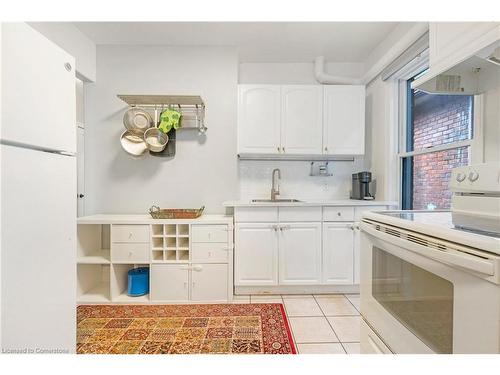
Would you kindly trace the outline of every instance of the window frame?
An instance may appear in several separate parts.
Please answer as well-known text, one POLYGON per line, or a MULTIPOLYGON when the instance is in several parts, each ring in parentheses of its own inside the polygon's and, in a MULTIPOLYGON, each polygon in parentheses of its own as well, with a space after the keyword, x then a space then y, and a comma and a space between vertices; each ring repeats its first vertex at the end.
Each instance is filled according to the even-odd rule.
POLYGON ((411 137, 411 129, 408 129, 408 116, 412 113, 410 109, 411 101, 409 94, 411 91, 411 79, 420 75, 429 68, 429 61, 428 57, 411 63, 404 67, 399 73, 397 77, 399 109, 398 114, 399 145, 397 154, 398 164, 398 175, 399 207, 402 209, 412 209, 413 197, 413 193, 410 184, 405 185, 404 179, 407 178, 409 173, 413 173, 413 159, 410 157, 465 147, 469 147, 469 165, 472 163, 480 163, 484 162, 484 143, 482 113, 483 113, 483 94, 473 95, 473 126, 471 139, 433 146, 424 149, 408 151, 409 137, 411 137), (411 160, 411 164, 405 163, 404 159, 411 160))

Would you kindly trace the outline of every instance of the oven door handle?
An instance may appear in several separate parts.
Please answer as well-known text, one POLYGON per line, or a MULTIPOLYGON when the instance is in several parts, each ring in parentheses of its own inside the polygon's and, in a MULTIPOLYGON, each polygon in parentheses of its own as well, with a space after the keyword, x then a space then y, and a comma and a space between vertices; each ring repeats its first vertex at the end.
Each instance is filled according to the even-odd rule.
POLYGON ((455 250, 438 250, 421 245, 374 229, 371 224, 362 222, 361 225, 361 229, 370 235, 397 246, 408 250, 433 260, 453 266, 456 266, 468 270, 491 276, 495 275, 495 267, 492 260, 483 258, 472 254, 460 252, 455 250))

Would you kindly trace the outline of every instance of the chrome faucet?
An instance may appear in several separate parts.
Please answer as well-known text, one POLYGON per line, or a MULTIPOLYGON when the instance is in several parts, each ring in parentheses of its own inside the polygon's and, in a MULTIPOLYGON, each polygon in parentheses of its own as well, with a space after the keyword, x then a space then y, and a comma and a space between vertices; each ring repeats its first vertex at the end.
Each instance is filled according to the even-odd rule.
POLYGON ((271 199, 272 201, 276 200, 276 195, 277 197, 280 193, 279 188, 279 184, 278 182, 278 187, 276 190, 275 177, 277 173, 279 179, 281 179, 281 173, 280 169, 277 169, 277 168, 272 171, 272 182, 271 195, 271 199))

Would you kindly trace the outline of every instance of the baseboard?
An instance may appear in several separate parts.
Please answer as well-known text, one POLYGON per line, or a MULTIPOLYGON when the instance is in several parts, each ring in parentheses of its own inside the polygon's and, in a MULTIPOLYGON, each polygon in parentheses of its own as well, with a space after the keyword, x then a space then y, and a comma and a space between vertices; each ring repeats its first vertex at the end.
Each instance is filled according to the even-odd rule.
POLYGON ((270 294, 322 294, 345 293, 359 293, 359 285, 320 285, 298 286, 282 286, 235 286, 234 293, 236 295, 242 295, 259 294, 263 295, 270 294))

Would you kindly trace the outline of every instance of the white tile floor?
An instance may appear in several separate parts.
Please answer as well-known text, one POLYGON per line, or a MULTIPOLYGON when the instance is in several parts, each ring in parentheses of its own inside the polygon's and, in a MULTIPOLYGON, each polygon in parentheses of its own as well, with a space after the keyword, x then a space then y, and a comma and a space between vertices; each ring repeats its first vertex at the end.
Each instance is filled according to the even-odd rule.
POLYGON ((298 353, 305 354, 357 354, 360 350, 360 327, 359 294, 332 294, 330 295, 295 295, 235 296, 233 303, 283 303, 291 328, 298 353))

